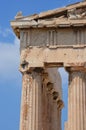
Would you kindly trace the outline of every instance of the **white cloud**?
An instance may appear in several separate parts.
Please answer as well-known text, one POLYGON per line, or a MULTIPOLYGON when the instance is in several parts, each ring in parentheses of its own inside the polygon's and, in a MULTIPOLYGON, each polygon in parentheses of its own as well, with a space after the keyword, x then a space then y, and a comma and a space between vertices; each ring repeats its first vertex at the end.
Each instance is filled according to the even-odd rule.
POLYGON ((17 78, 18 74, 19 74, 18 70, 19 64, 19 40, 16 38, 14 38, 14 43, 1 43, 0 41, 0 78, 4 79, 5 80, 11 80, 15 78, 17 78))
POLYGON ((1 27, 0 28, 0 35, 5 38, 9 36, 10 35, 14 35, 13 30, 12 32, 11 28, 5 28, 5 29, 1 27))

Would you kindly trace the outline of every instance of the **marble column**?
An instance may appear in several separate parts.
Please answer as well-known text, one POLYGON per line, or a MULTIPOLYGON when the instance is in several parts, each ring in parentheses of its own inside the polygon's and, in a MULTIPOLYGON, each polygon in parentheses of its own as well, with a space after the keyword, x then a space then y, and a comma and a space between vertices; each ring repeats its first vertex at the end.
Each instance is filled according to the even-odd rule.
POLYGON ((40 73, 33 72, 30 74, 31 73, 26 73, 26 71, 23 75, 22 88, 22 96, 21 109, 20 124, 20 130, 43 130, 42 123, 42 95, 41 97, 42 93, 41 95, 42 91, 42 84, 41 84, 42 82, 40 73))
POLYGON ((62 100, 58 99, 58 101, 55 99, 54 99, 52 94, 48 91, 46 91, 46 86, 43 86, 43 130, 61 130, 61 111, 63 107, 60 106, 64 104, 63 103, 62 100))
POLYGON ((86 73, 84 69, 85 68, 72 67, 69 69, 66 70, 69 72, 69 81, 68 96, 68 122, 66 123, 65 130, 86 130, 86 73))
POLYGON ((56 80, 56 73, 59 77, 58 73, 55 72, 54 74, 52 71, 53 71, 51 67, 47 73, 46 71, 43 75, 44 75, 43 78, 43 127, 44 129, 42 130, 61 130, 61 111, 63 107, 63 102, 61 98, 61 92, 59 91, 59 87, 61 91, 61 89, 60 86, 61 88, 60 79, 59 81, 57 77, 57 81, 56 80), (52 77, 50 79, 50 74, 51 74, 52 77), (53 73, 48 73, 50 72, 49 71, 52 72, 53 73), (57 84, 55 83, 57 82, 57 84))

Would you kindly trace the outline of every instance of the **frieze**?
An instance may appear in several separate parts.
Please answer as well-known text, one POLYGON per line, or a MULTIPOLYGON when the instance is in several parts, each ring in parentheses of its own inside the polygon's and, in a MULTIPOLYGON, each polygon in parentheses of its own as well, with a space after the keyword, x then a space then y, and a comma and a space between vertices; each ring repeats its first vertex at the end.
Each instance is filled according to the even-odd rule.
POLYGON ((85 35, 86 33, 86 29, 84 28, 71 28, 67 29, 65 28, 63 29, 35 29, 25 30, 21 31, 20 36, 20 41, 21 45, 20 46, 21 50, 26 48, 29 47, 49 47, 49 49, 52 45, 52 48, 58 46, 68 46, 81 45, 85 45, 86 43, 86 39, 85 35))

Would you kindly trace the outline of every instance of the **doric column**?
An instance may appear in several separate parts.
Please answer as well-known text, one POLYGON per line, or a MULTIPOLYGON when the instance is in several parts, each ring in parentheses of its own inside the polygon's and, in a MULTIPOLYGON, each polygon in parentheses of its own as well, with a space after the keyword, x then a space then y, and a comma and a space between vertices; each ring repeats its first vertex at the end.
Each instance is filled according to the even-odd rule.
MULTIPOLYGON (((59 81, 57 77, 57 81, 57 84, 56 84, 56 80, 54 80, 54 83, 53 80, 54 79, 56 79, 56 77, 55 73, 52 72, 52 77, 50 80, 50 73, 48 72, 46 72, 42 75, 44 75, 43 78, 43 105, 44 103, 43 108, 43 127, 44 125, 43 129, 44 128, 43 130, 61 130, 61 111, 64 105, 63 106, 63 102, 61 98, 61 92, 59 92, 59 87, 61 87, 61 84, 59 82, 61 81, 59 81), (54 85, 56 85, 58 85, 56 86, 54 85), (57 89, 55 88, 57 87, 57 89)), ((59 76, 57 72, 57 76, 58 77, 59 76)), ((51 69, 50 69, 51 71, 53 70, 51 69)))
POLYGON ((43 130, 61 130, 61 111, 63 107, 63 103, 61 99, 59 99, 57 92, 56 93, 54 89, 53 91, 49 89, 50 90, 47 90, 47 86, 46 85, 44 86, 43 84, 43 130))
POLYGON ((66 70, 69 72, 69 81, 68 96, 68 121, 65 126, 65 130, 86 130, 86 73, 84 68, 80 67, 72 67, 66 70))
POLYGON ((43 130, 42 123, 42 83, 41 74, 36 72, 29 73, 25 72, 23 74, 22 89, 22 96, 21 109, 20 124, 20 130, 43 130))

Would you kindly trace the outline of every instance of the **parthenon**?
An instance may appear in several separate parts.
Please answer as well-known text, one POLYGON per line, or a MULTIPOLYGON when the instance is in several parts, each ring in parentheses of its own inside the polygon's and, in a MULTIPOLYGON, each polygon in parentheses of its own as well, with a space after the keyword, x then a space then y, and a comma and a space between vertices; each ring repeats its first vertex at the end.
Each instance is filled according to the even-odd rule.
POLYGON ((63 106, 64 108, 64 103, 62 97, 62 83, 60 74, 57 68, 64 67, 69 75, 68 98, 68 119, 65 123, 65 130, 86 130, 86 2, 85 1, 72 4, 62 8, 51 10, 37 14, 32 15, 24 17, 20 11, 15 17, 15 20, 11 21, 11 25, 15 34, 20 40, 20 65, 19 69, 22 74, 22 95, 21 104, 20 125, 20 130, 61 130, 61 113, 63 106))

